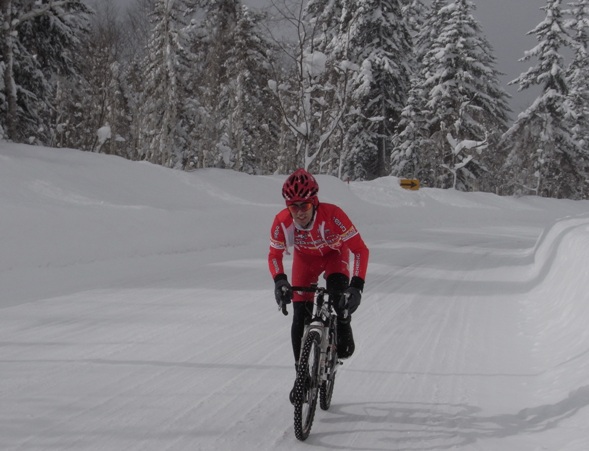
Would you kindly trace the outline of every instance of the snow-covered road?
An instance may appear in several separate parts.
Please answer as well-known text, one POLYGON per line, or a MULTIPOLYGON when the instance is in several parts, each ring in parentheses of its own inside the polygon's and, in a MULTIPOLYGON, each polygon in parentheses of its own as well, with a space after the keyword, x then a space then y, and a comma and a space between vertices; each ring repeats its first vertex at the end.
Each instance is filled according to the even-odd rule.
POLYGON ((276 310, 266 261, 267 237, 273 216, 281 206, 281 176, 257 177, 220 170, 202 170, 188 174, 107 156, 0 143, 0 415, 0 450, 241 450, 341 449, 346 450, 589 450, 589 303, 589 203, 532 198, 501 198, 488 194, 434 190, 402 191, 394 178, 348 184, 320 175, 320 199, 341 204, 359 228, 372 252, 363 302, 353 321, 358 351, 340 370, 330 411, 318 411, 310 438, 303 444, 294 437, 288 393, 295 375, 289 341, 290 320, 276 310))

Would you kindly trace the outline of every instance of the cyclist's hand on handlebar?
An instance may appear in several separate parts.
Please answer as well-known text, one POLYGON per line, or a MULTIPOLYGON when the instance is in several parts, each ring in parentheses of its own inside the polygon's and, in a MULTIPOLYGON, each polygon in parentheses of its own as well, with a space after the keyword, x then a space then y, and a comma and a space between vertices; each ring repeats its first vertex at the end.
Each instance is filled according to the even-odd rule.
POLYGON ((286 275, 280 274, 275 277, 275 299, 278 305, 287 304, 291 303, 292 297, 292 288, 290 284, 287 279, 286 275))
POLYGON ((356 311, 360 304, 362 295, 361 291, 354 287, 349 287, 345 292, 343 297, 345 304, 345 309, 347 309, 349 314, 353 314, 356 311))
POLYGON ((362 291, 364 287, 364 281, 361 277, 354 276, 351 280, 349 286, 344 293, 343 299, 345 303, 345 307, 348 311, 349 315, 350 314, 354 313, 360 305, 362 296, 362 291))

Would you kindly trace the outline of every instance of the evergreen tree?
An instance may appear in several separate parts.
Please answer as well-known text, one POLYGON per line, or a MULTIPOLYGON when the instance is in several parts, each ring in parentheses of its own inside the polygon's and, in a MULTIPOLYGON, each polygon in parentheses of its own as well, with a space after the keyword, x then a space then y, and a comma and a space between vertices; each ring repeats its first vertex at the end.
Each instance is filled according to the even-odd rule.
POLYGON ((573 133, 573 139, 578 148, 579 153, 585 161, 589 161, 589 54, 589 0, 579 0, 570 4, 571 8, 570 13, 572 17, 566 23, 566 27, 570 30, 574 43, 574 58, 567 70, 566 76, 569 89, 568 100, 572 112, 570 116, 571 122, 569 126, 573 133))
POLYGON ((238 0, 205 0, 199 4, 199 18, 196 22, 191 43, 194 64, 191 74, 192 97, 190 106, 191 130, 191 139, 195 146, 191 159, 194 167, 227 167, 250 173, 265 173, 273 171, 276 167, 275 151, 278 147, 279 135, 278 114, 273 95, 268 86, 271 70, 272 47, 259 28, 260 17, 253 13, 238 0))
POLYGON ((425 81, 428 76, 428 66, 425 61, 429 47, 432 41, 439 33, 441 25, 437 20, 438 12, 441 8, 439 0, 435 2, 429 9, 418 0, 404 0, 403 10, 409 26, 414 36, 411 57, 412 74, 409 95, 405 106, 401 114, 401 118, 392 142, 394 147, 391 159, 391 174, 398 177, 413 178, 418 178, 423 186, 435 186, 435 178, 432 173, 434 155, 432 151, 433 145, 429 142, 428 121, 432 114, 427 108, 427 92, 425 88, 425 81))
POLYGON ((346 2, 349 13, 345 32, 349 37, 350 60, 358 65, 358 70, 352 82, 350 105, 344 126, 346 133, 344 143, 348 155, 347 172, 349 177, 355 179, 370 179, 390 173, 389 163, 392 151, 392 138, 399 123, 410 87, 410 75, 409 62, 411 55, 412 41, 408 27, 402 16, 401 6, 399 0, 359 0, 346 2))
POLYGON ((205 5, 206 15, 204 27, 207 31, 208 48, 203 49, 205 54, 209 52, 204 70, 204 81, 201 90, 208 125, 207 129, 210 137, 205 145, 212 156, 212 165, 222 167, 231 167, 234 163, 234 151, 230 142, 230 124, 228 114, 230 102, 231 91, 228 67, 225 62, 233 44, 232 39, 233 33, 236 27, 238 14, 241 4, 239 0, 210 0, 205 5))
POLYGON ((504 135, 503 142, 511 151, 504 167, 506 178, 509 183, 506 187, 506 192, 530 193, 546 197, 569 198, 578 199, 586 196, 586 160, 580 152, 569 126, 571 117, 567 102, 569 90, 563 62, 563 49, 573 47, 573 42, 565 30, 560 0, 547 0, 547 5, 542 8, 546 14, 546 18, 528 34, 536 34, 539 44, 527 53, 523 60, 527 60, 535 56, 538 60, 538 64, 531 67, 511 83, 519 83, 520 91, 534 85, 541 85, 542 93, 528 109, 519 116, 516 122, 504 135))
POLYGON ((392 166, 391 175, 404 178, 419 179, 422 186, 433 186, 434 182, 430 176, 430 167, 427 151, 433 147, 428 141, 428 118, 430 114, 427 109, 425 92, 423 88, 423 83, 416 74, 412 79, 409 94, 406 105, 401 114, 398 131, 393 138, 394 149, 391 158, 392 166))
POLYGON ((444 25, 449 18, 450 9, 447 8, 448 4, 448 0, 433 0, 430 6, 422 14, 423 20, 415 38, 414 53, 417 57, 419 61, 422 61, 422 66, 426 66, 425 58, 427 58, 429 49, 440 34, 444 25))
POLYGON ((303 14, 304 18, 310 38, 311 46, 313 50, 325 53, 334 47, 334 39, 337 39, 339 29, 344 11, 344 0, 308 0, 303 14))
POLYGON ((425 164, 423 149, 427 149, 426 141, 427 119, 429 115, 426 110, 426 98, 421 78, 423 74, 422 67, 422 59, 425 54, 425 50, 421 50, 418 43, 425 29, 425 22, 428 9, 421 0, 402 0, 403 14, 413 38, 413 45, 410 60, 411 76, 409 93, 395 134, 392 141, 393 147, 391 158, 391 174, 398 177, 417 178, 427 186, 427 172, 424 172, 425 164))
POLYGON ((412 35, 415 36, 419 35, 424 25, 427 12, 427 7, 423 1, 424 0, 401 0, 402 10, 402 14, 407 23, 412 35))
POLYGON ((150 17, 154 26, 148 46, 143 78, 145 83, 140 114, 143 120, 139 140, 139 151, 142 159, 158 164, 171 167, 181 164, 183 151, 180 138, 183 134, 178 114, 178 110, 183 100, 179 95, 182 74, 185 67, 180 66, 180 55, 184 49, 181 32, 186 25, 185 18, 190 9, 186 0, 158 0, 150 17))
POLYGON ((225 62, 228 73, 229 101, 227 114, 230 121, 228 131, 234 169, 252 174, 271 172, 276 169, 274 155, 279 134, 276 120, 278 113, 274 97, 268 87, 268 81, 271 77, 271 67, 270 60, 272 47, 264 36, 259 32, 256 17, 247 7, 242 6, 237 12, 237 20, 232 34, 234 45, 228 48, 228 53, 225 62))
MULTIPOLYGON (((423 54, 421 72, 415 79, 421 91, 425 93, 427 101, 425 108, 429 115, 426 132, 420 134, 420 160, 430 167, 419 166, 426 185, 444 188, 453 187, 463 190, 478 189, 480 181, 488 169, 484 159, 479 153, 480 147, 460 147, 469 151, 456 153, 454 142, 486 142, 488 135, 495 130, 503 131, 507 128, 508 96, 500 87, 491 48, 482 34, 480 26, 472 14, 475 5, 468 0, 456 0, 448 4, 442 1, 434 2, 432 12, 427 18, 427 31, 419 35, 418 42, 423 54)), ((405 140, 413 138, 400 135, 400 153, 411 144, 405 140)), ((396 162, 407 168, 407 161, 400 160, 396 162)), ((398 166, 395 173, 402 174, 398 166)), ((415 167, 415 163, 408 167, 415 167)))
POLYGON ((140 142, 143 119, 141 112, 143 105, 143 92, 146 85, 143 64, 147 57, 147 51, 152 31, 152 24, 149 17, 155 8, 156 0, 134 0, 127 9, 127 13, 123 17, 120 33, 123 44, 120 50, 120 77, 121 88, 129 114, 129 127, 125 142, 123 155, 130 159, 135 160, 141 159, 140 142))
POLYGON ((231 92, 229 82, 228 67, 225 63, 232 45, 232 38, 237 23, 240 6, 239 0, 201 0, 198 4, 198 21, 195 25, 190 45, 195 64, 192 72, 194 95, 191 107, 193 128, 190 135, 195 142, 196 148, 194 152, 192 165, 196 167, 231 167, 234 163, 234 152, 230 140, 230 119, 228 115, 231 92))
POLYGON ((122 40, 122 25, 119 20, 120 12, 112 0, 108 0, 100 4, 96 14, 91 22, 91 31, 85 39, 79 55, 84 83, 77 90, 78 96, 73 113, 68 119, 67 132, 71 138, 67 140, 67 146, 76 148, 128 157, 129 120, 131 115, 125 93, 121 60, 122 40), (73 132, 74 127, 78 133, 73 132))
POLYGON ((0 98, 0 108, 2 112, 1 126, 6 138, 21 142, 26 141, 46 144, 52 143, 61 118, 61 112, 55 110, 53 102, 58 92, 58 85, 67 79, 73 85, 73 81, 81 78, 76 56, 78 52, 82 36, 88 31, 88 20, 91 10, 80 0, 40 1, 16 0, 1 0, 0 5, 0 43, 1 49, 0 64, 3 74, 2 94, 0 98))

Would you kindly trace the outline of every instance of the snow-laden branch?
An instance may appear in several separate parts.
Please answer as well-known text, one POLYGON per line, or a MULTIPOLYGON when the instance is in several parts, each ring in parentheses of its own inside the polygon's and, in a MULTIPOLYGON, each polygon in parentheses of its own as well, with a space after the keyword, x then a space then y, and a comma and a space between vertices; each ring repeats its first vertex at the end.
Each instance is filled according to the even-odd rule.
POLYGON ((53 9, 67 6, 67 5, 79 3, 79 0, 58 0, 56 1, 52 1, 47 4, 39 4, 36 8, 21 15, 15 18, 12 23, 13 28, 17 26, 19 23, 34 19, 38 17, 46 15, 53 9))
POLYGON ((453 188, 456 189, 458 171, 464 168, 473 160, 474 156, 472 153, 463 157, 460 154, 465 150, 474 150, 479 154, 488 147, 487 134, 483 141, 465 140, 457 141, 449 132, 446 136, 447 141, 452 148, 452 154, 456 159, 453 165, 442 164, 441 166, 453 174, 453 188))
POLYGON ((465 140, 457 141, 449 132, 446 137, 448 142, 452 148, 452 154, 456 155, 460 154, 464 149, 468 150, 475 149, 479 154, 488 146, 487 135, 483 141, 465 140))

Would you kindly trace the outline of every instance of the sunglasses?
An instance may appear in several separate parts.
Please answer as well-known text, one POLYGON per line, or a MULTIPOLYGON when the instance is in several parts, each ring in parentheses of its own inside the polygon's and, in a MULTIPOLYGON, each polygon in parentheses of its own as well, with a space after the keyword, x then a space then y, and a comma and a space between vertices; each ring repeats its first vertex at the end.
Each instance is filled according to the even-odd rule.
POLYGON ((312 209, 313 207, 313 203, 311 202, 304 202, 300 203, 296 203, 290 204, 287 207, 292 214, 295 214, 299 212, 306 212, 312 209))

